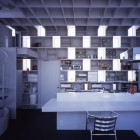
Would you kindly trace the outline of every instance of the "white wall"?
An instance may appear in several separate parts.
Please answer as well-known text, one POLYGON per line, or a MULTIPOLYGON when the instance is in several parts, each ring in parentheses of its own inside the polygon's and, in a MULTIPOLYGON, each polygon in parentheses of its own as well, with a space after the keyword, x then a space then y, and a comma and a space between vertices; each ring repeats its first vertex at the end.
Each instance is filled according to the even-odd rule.
POLYGON ((39 61, 39 68, 38 66, 39 70, 39 97, 40 95, 39 100, 40 98, 39 103, 41 108, 48 100, 52 98, 56 98, 56 92, 57 94, 59 90, 58 87, 60 84, 60 61, 58 60, 54 60, 50 61, 39 61))

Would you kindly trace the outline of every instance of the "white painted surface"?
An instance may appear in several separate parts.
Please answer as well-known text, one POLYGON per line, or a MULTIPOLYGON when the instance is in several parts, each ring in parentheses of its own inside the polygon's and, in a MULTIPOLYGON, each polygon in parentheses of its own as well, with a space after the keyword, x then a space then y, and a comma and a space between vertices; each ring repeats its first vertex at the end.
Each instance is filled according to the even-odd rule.
POLYGON ((135 93, 134 95, 129 93, 112 93, 114 94, 108 93, 90 93, 86 92, 78 93, 74 92, 76 93, 57 93, 57 98, 58 99, 54 98, 50 100, 42 107, 42 111, 45 112, 66 112, 70 111, 74 112, 83 111, 106 111, 110 110, 123 111, 140 111, 140 93, 135 93))
POLYGON ((140 101, 140 93, 131 94, 126 92, 122 93, 102 93, 86 92, 78 92, 80 93, 76 92, 69 93, 65 92, 67 93, 57 93, 57 101, 64 101, 62 102, 74 101, 78 102, 79 101, 84 101, 84 102, 88 101, 86 102, 91 101, 132 101, 130 102, 135 101, 140 101))
POLYGON ((42 108, 42 112, 79 112, 84 111, 82 112, 87 111, 114 111, 112 110, 119 111, 140 111, 140 102, 138 101, 105 101, 107 100, 103 101, 85 101, 77 102, 79 101, 64 102, 62 101, 60 102, 55 99, 52 99, 48 101, 42 108))
POLYGON ((92 112, 101 111, 114 111, 118 112, 119 115, 116 126, 116 129, 123 130, 134 130, 140 137, 140 120, 139 122, 140 114, 140 93, 136 93, 133 95, 129 93, 86 93, 82 92, 84 93, 57 93, 57 98, 54 98, 48 101, 42 108, 42 112, 57 112, 57 130, 85 130, 86 128, 86 112, 89 111, 94 111, 92 112))

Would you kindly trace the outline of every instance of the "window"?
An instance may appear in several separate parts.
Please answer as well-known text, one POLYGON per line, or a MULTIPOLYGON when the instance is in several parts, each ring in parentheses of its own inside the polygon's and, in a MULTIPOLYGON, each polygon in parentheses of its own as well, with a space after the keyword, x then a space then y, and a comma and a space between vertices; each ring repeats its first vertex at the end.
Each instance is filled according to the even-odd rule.
MULTIPOLYGON (((30 36, 23 36, 22 39, 23 37, 22 46, 25 48, 30 48, 30 36)), ((30 70, 31 68, 31 60, 29 59, 23 59, 23 70, 30 70)))
POLYGON ((90 68, 91 65, 91 63, 90 59, 83 59, 83 70, 91 70, 91 66, 90 68))
POLYGON ((68 36, 75 36, 76 34, 76 27, 74 26, 67 26, 68 34, 68 36))
POLYGON ((124 53, 123 51, 120 55, 120 59, 128 59, 128 52, 126 50, 124 53))
POLYGON ((113 36, 113 48, 121 48, 121 36, 113 36))
POLYGON ((45 36, 46 34, 45 28, 42 26, 35 26, 35 27, 37 30, 37 36, 45 36))
POLYGON ((104 70, 98 70, 98 82, 106 82, 106 71, 104 70))
POLYGON ((30 46, 30 36, 23 36, 22 39, 23 37, 22 41, 23 39, 22 43, 22 47, 26 48, 30 48, 31 44, 30 46))
POLYGON ((29 59, 23 59, 23 70, 31 70, 31 60, 29 59))
POLYGON ((132 70, 130 71, 128 71, 128 81, 131 82, 136 81, 136 71, 132 70))
POLYGON ((113 70, 119 70, 117 71, 121 70, 121 66, 120 59, 113 59, 113 70))
POLYGON ((98 31, 98 36, 106 36, 106 30, 107 26, 99 26, 98 31))
POLYGON ((12 30, 12 35, 14 38, 15 34, 15 29, 10 26, 7 26, 8 28, 12 30))
POLYGON ((90 36, 83 36, 83 48, 90 48, 91 47, 90 43, 91 45, 91 40, 90 36))
POLYGON ((100 48, 102 47, 98 48, 98 59, 106 59, 106 48, 102 48, 104 47, 100 48))
POLYGON ((140 60, 140 54, 136 54, 135 56, 135 60, 140 60))
POLYGON ((75 48, 68 48, 68 59, 75 59, 75 48))
POLYGON ((133 26, 129 28, 128 31, 128 36, 136 36, 136 30, 140 27, 138 26, 133 26))
POLYGON ((76 74, 74 70, 69 70, 68 73, 68 82, 75 82, 75 76, 76 74))
POLYGON ((53 36, 53 48, 60 48, 61 43, 60 40, 60 36, 53 36))

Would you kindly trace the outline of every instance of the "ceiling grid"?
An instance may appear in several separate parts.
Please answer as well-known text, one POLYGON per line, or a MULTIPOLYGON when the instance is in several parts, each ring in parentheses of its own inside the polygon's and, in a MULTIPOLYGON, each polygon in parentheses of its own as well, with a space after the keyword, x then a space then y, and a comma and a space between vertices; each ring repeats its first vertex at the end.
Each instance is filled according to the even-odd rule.
POLYGON ((129 27, 134 25, 139 26, 140 24, 140 0, 0 0, 0 22, 7 24, 17 29, 22 29, 24 30, 29 29, 34 26, 39 25, 43 26, 48 29, 49 28, 55 31, 56 31, 63 28, 66 29, 68 24, 69 25, 74 25, 85 30, 86 34, 91 28, 96 28, 101 25, 105 25, 109 27, 116 27, 116 29, 120 27, 125 27, 129 28, 129 27), (12 19, 14 18, 15 20, 12 19))

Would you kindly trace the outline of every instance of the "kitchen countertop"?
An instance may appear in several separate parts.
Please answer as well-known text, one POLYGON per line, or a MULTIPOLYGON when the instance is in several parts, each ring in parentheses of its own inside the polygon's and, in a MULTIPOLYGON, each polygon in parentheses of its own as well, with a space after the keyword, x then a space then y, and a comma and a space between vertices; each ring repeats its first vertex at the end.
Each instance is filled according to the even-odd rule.
POLYGON ((89 111, 140 111, 140 95, 139 93, 133 94, 135 95, 125 93, 120 94, 120 93, 111 94, 107 93, 103 94, 93 93, 94 94, 88 93, 79 94, 75 93, 57 93, 57 98, 50 99, 46 104, 42 106, 42 112, 70 112, 89 111))

